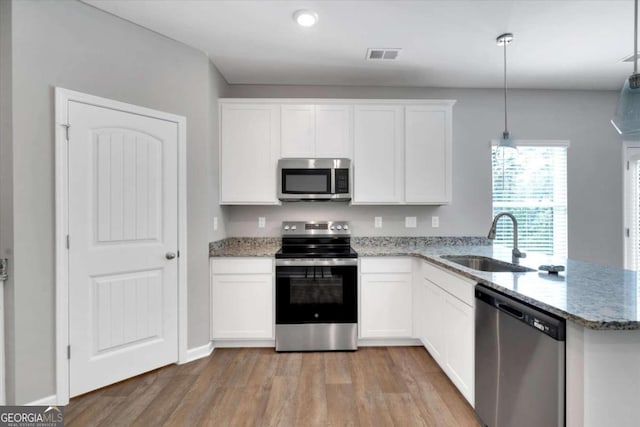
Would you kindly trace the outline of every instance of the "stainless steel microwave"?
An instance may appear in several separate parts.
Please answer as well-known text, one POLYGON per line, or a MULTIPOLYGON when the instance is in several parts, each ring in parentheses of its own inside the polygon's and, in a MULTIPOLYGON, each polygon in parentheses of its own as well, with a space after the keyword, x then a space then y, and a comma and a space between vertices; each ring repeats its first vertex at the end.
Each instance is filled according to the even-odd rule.
POLYGON ((345 158, 331 159, 322 158, 318 159, 285 158, 278 161, 278 198, 283 201, 351 201, 351 161, 345 158))

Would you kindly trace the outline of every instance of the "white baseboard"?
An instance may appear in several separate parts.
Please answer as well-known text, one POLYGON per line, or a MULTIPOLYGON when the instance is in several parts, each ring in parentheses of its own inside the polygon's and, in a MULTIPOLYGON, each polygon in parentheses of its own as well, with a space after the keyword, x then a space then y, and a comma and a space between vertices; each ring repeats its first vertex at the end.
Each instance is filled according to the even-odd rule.
POLYGON ((192 348, 187 350, 187 354, 186 361, 183 363, 188 363, 196 360, 202 358, 207 357, 212 354, 213 350, 214 350, 214 346, 213 342, 209 342, 209 343, 199 347, 192 348))
POLYGON ((38 400, 34 401, 24 404, 24 406, 46 406, 57 405, 57 396, 55 395, 51 395, 38 400))
POLYGON ((214 340, 214 344, 216 348, 240 348, 247 347, 245 348, 268 347, 275 347, 275 340, 269 339, 264 340, 214 340))
POLYGON ((358 347, 383 346, 422 346, 421 340, 410 338, 381 338, 377 339, 365 338, 367 339, 360 338, 358 341, 358 347))

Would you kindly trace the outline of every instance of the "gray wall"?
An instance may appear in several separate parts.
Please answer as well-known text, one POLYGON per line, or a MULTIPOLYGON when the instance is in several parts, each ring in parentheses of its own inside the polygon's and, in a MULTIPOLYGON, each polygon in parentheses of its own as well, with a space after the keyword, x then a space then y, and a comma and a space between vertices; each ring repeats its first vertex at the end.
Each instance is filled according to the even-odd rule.
MULTIPOLYGON (((12 301, 14 297, 13 292, 13 221, 13 193, 12 160, 13 156, 12 143, 12 100, 11 55, 11 16, 12 2, 0 1, 0 257, 9 259, 10 272, 9 279, 5 284, 4 297, 6 301, 12 301)), ((5 304, 4 316, 7 327, 5 328, 6 342, 14 342, 14 320, 15 311, 12 304, 5 304)), ((13 398, 13 391, 15 383, 15 378, 12 372, 7 372, 6 381, 9 399, 13 398)), ((14 354, 8 351, 5 356, 9 365, 14 365, 14 354)))
MULTIPOLYGON (((503 103, 501 90, 367 87, 287 86, 231 85, 229 97, 320 98, 429 98, 458 100, 453 109, 453 204, 440 207, 348 207, 344 205, 291 205, 272 207, 227 207, 227 234, 231 236, 276 236, 281 220, 312 219, 345 219, 353 222, 353 232, 358 235, 486 235, 491 221, 491 172, 489 139, 498 138, 503 128, 503 103), (404 229, 404 216, 418 216, 418 229, 404 229), (383 216, 383 229, 373 229, 373 216, 383 216), (257 229, 257 216, 267 217, 267 229, 257 229), (440 216, 440 229, 431 228, 431 215, 440 216)), ((567 139, 572 142, 568 152, 568 209, 569 221, 568 240, 570 257, 615 266, 623 266, 622 221, 622 142, 609 122, 614 111, 618 93, 602 91, 538 91, 510 90, 509 120, 512 136, 517 139, 567 139)))
POLYGON ((216 162, 211 146, 218 133, 211 135, 211 107, 216 101, 209 98, 225 91, 226 84, 204 54, 77 1, 13 1, 13 152, 14 204, 14 248, 15 260, 13 298, 7 305, 15 307, 13 338, 7 342, 7 351, 11 356, 8 368, 17 386, 12 401, 23 403, 55 394, 54 345, 54 109, 53 87, 58 86, 185 116, 187 120, 188 204, 188 238, 189 348, 204 345, 209 341, 209 313, 208 242, 215 237, 209 227, 212 205, 209 195, 216 162))

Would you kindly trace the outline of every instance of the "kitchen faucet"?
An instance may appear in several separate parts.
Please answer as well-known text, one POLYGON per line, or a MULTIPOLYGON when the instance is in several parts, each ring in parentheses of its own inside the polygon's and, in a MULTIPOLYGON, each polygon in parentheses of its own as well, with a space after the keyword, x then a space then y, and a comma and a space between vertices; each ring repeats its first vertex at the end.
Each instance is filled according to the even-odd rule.
POLYGON ((500 212, 494 217, 488 236, 489 239, 494 240, 496 236, 496 232, 498 220, 502 217, 505 216, 509 217, 512 221, 513 225, 513 238, 512 261, 514 264, 518 264, 520 258, 526 258, 526 252, 521 252, 518 248, 518 227, 517 220, 514 215, 508 212, 500 212))

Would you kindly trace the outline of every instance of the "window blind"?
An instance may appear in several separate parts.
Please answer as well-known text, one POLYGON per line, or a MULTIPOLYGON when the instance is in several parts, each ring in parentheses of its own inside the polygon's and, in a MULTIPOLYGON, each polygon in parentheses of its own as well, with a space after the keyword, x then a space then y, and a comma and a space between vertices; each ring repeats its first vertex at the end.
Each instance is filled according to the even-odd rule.
MULTIPOLYGON (((493 215, 505 211, 511 212, 518 220, 519 232, 519 246, 523 251, 538 252, 561 257, 567 257, 567 145, 554 144, 550 146, 539 145, 525 146, 519 145, 517 155, 501 155, 494 146, 492 150, 493 202, 493 215)), ((496 243, 508 246, 512 245, 512 223, 505 219, 501 219, 497 227, 496 243)))

